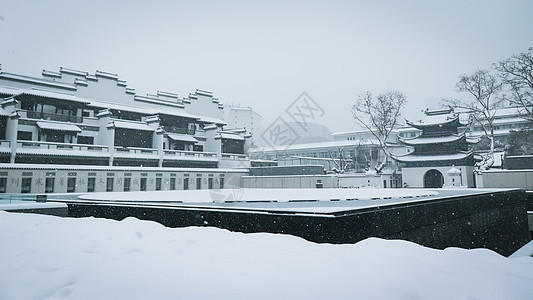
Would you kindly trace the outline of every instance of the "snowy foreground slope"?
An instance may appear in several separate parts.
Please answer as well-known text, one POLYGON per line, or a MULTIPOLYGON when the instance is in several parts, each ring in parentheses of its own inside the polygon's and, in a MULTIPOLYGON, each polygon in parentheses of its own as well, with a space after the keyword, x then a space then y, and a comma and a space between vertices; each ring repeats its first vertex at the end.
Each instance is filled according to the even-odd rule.
POLYGON ((0 212, 0 299, 281 299, 533 299, 533 257, 507 258, 486 249, 467 250, 451 248, 442 251, 426 248, 406 241, 390 241, 373 238, 351 245, 315 244, 296 237, 276 234, 242 234, 214 228, 167 228, 157 223, 130 218, 120 222, 93 218, 76 219, 37 215, 0 212))

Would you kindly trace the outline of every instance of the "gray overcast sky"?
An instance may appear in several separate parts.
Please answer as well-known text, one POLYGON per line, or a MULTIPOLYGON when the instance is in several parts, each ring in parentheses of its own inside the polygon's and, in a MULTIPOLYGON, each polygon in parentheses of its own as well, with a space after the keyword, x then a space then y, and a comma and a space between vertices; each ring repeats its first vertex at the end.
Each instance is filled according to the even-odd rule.
POLYGON ((351 130, 355 126, 349 110, 359 92, 367 89, 376 93, 390 89, 400 90, 407 95, 409 103, 406 110, 406 118, 419 117, 421 110, 443 98, 457 97, 455 84, 460 74, 473 72, 479 68, 489 68, 492 63, 533 47, 533 0, 477 1, 151 1, 5 1, 0 2, 0 62, 4 71, 40 77, 42 69, 58 71, 60 66, 91 72, 99 70, 115 73, 131 87, 143 94, 160 90, 176 92, 184 96, 198 88, 212 91, 224 103, 251 106, 264 117, 263 123, 265 127, 278 116, 284 116, 284 111, 304 90, 324 108, 325 114, 319 121, 335 131, 351 130))

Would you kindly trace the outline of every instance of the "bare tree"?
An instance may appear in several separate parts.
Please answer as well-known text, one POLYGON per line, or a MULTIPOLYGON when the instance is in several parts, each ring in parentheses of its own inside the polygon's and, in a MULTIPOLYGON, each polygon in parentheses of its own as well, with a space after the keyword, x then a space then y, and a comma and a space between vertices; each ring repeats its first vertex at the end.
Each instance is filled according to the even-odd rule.
POLYGON ((522 114, 533 123, 533 47, 530 47, 527 52, 524 52, 507 59, 499 62, 494 65, 504 83, 508 86, 511 93, 510 97, 505 97, 511 104, 519 107, 522 114))
POLYGON ((444 104, 452 108, 458 108, 467 110, 470 115, 471 121, 481 126, 485 136, 489 138, 490 142, 490 149, 488 154, 484 157, 482 162, 479 166, 483 168, 488 168, 494 164, 494 122, 496 115, 497 109, 501 107, 502 99, 497 97, 497 93, 501 90, 502 85, 499 81, 497 77, 486 70, 479 70, 470 75, 461 75, 456 86, 459 91, 469 94, 471 99, 466 101, 458 100, 444 100, 444 104))
POLYGON ((330 157, 336 166, 336 167, 333 168, 333 171, 341 174, 345 172, 349 166, 351 162, 351 160, 347 159, 344 155, 344 150, 343 148, 339 148, 339 159, 334 158, 334 157, 331 151, 328 151, 330 157))
POLYGON ((392 131, 396 125, 402 110, 406 103, 406 96, 401 92, 393 90, 389 90, 384 93, 380 94, 375 98, 371 92, 367 91, 361 92, 352 108, 352 113, 353 117, 358 123, 371 132, 378 142, 381 149, 385 155, 384 160, 375 167, 375 172, 380 173, 386 165, 387 159, 392 156, 388 148, 387 141, 392 131))

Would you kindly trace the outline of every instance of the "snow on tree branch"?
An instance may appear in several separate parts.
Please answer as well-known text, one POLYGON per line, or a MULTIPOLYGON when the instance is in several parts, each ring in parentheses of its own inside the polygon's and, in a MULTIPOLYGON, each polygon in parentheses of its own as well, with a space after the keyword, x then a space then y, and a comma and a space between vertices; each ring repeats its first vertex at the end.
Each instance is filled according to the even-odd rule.
POLYGON ((388 158, 391 156, 387 146, 387 140, 391 132, 397 124, 397 121, 406 103, 406 96, 401 92, 393 90, 389 90, 374 97, 370 91, 361 92, 352 108, 352 114, 354 119, 362 126, 371 132, 378 142, 380 147, 385 154, 385 158, 380 164, 375 167, 376 172, 380 173, 384 167, 388 158))

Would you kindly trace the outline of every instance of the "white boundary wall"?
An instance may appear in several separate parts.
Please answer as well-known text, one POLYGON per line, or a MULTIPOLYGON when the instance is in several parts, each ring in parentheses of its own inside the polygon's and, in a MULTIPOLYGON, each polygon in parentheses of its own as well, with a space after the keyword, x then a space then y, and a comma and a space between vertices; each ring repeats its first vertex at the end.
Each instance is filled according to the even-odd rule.
POLYGON ((245 188, 317 188, 317 184, 323 188, 339 188, 339 177, 336 175, 287 175, 285 176, 242 176, 242 187, 245 188))
POLYGON ((533 169, 525 169, 523 170, 489 170, 480 172, 476 174, 476 184, 478 188, 514 188, 533 189, 533 169))
POLYGON ((406 185, 410 188, 424 188, 424 176, 426 172, 433 169, 438 171, 443 174, 444 183, 443 187, 475 187, 474 180, 474 167, 470 166, 456 166, 452 168, 458 169, 462 172, 460 176, 454 176, 447 173, 453 166, 442 166, 440 167, 429 167, 407 168, 402 168, 402 179, 406 185))
POLYGON ((6 179, 5 193, 11 193, 16 194, 21 193, 23 178, 31 182, 29 193, 45 193, 46 178, 54 178, 53 193, 67 193, 69 178, 75 178, 75 185, 73 193, 83 193, 88 192, 89 178, 95 178, 94 192, 107 192, 108 179, 112 180, 113 191, 124 191, 125 178, 130 178, 130 191, 140 191, 141 181, 146 181, 146 191, 154 191, 159 184, 161 190, 172 190, 171 182, 175 183, 174 190, 184 190, 185 177, 190 179, 188 189, 197 189, 197 178, 201 178, 200 189, 208 189, 211 180, 213 189, 219 189, 221 185, 221 178, 224 178, 223 188, 239 188, 241 183, 241 177, 248 174, 248 170, 215 169, 148 168, 140 167, 115 167, 93 166, 74 166, 48 165, 29 167, 25 167, 18 165, 12 165, 8 168, 0 165, 0 179, 6 179))

